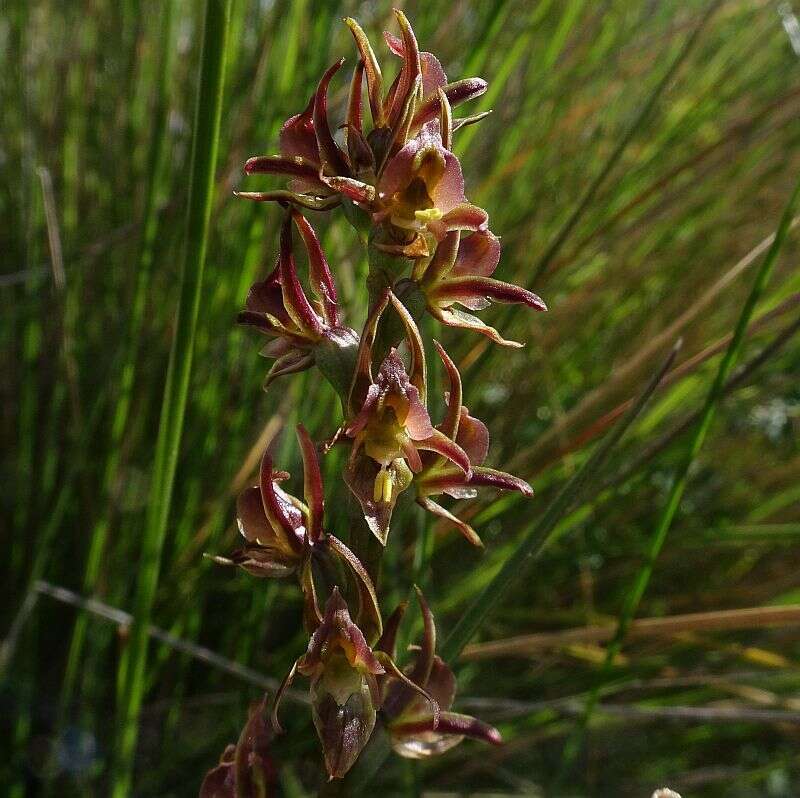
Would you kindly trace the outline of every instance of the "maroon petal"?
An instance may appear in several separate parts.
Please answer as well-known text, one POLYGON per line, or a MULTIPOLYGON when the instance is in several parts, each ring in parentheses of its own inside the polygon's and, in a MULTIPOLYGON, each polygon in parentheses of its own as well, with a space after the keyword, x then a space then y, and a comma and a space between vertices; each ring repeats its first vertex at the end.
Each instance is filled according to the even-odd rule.
POLYGON ((356 415, 364 403, 369 386, 372 382, 372 348, 374 344, 378 323, 389 301, 390 290, 386 290, 370 312, 361 335, 353 379, 348 402, 350 416, 356 415))
POLYGON ((490 487, 508 491, 516 491, 525 496, 529 497, 533 495, 533 490, 529 484, 520 478, 505 472, 485 467, 473 467, 472 472, 472 476, 468 483, 469 485, 477 487, 490 487))
POLYGON ((464 276, 471 275, 489 277, 495 270, 499 261, 501 248, 499 239, 488 230, 478 230, 470 235, 461 238, 452 271, 453 276, 464 276))
POLYGON ((405 459, 412 472, 417 473, 422 472, 423 464, 420 455, 411 439, 403 442, 402 449, 405 459))
POLYGON ((279 276, 279 263, 268 277, 253 284, 249 290, 245 305, 248 311, 252 311, 261 314, 270 314, 276 317, 284 324, 290 321, 283 304, 283 299, 279 276))
POLYGON ((247 542, 265 544, 275 542, 275 533, 266 516, 261 497, 260 489, 256 486, 245 489, 237 498, 237 523, 241 534, 247 542))
POLYGON ((306 297, 298 278, 296 271, 292 249, 292 223, 291 214, 287 214, 282 225, 280 241, 280 276, 283 299, 285 309, 300 329, 314 336, 322 336, 324 328, 317 314, 306 297))
POLYGON ((457 499, 471 499, 477 497, 477 490, 470 485, 463 472, 439 458, 439 463, 433 468, 420 476, 417 482, 418 495, 425 496, 445 494, 457 499))
POLYGON ((448 279, 443 281, 428 294, 434 300, 442 303, 451 302, 458 302, 464 304, 475 298, 487 298, 505 304, 523 304, 536 310, 543 311, 547 310, 545 303, 536 294, 523 288, 488 277, 470 276, 462 276, 448 279))
POLYGON ((455 439, 468 455, 471 464, 480 465, 485 459, 488 453, 490 440, 488 429, 482 421, 470 415, 468 409, 462 406, 460 410, 460 416, 458 434, 455 439))
MULTIPOLYGON (((463 395, 461 378, 457 368, 452 360, 438 341, 434 340, 433 343, 447 371, 449 382, 449 389, 447 403, 447 412, 445 418, 439 428, 443 434, 452 440, 457 440, 463 395)), ((471 463, 472 458, 468 453, 471 463)))
POLYGON ((375 169, 375 160, 374 155, 366 139, 360 131, 349 124, 346 129, 346 139, 352 172, 357 176, 368 174, 372 179, 375 169))
POLYGON ((270 334, 283 335, 287 330, 272 317, 267 315, 250 311, 243 311, 237 314, 237 324, 246 325, 255 327, 264 333, 270 334))
POLYGON ((497 729, 473 717, 457 713, 443 712, 440 717, 437 732, 445 734, 457 734, 494 745, 502 745, 502 737, 497 729))
POLYGON ((352 551, 341 541, 332 535, 328 535, 326 539, 329 545, 350 568, 355 578, 358 587, 360 606, 358 615, 360 626, 363 630, 367 640, 375 640, 383 637, 383 628, 378 601, 374 586, 368 574, 360 561, 352 551))
POLYGON ((312 544, 317 542, 321 539, 323 532, 324 504, 324 495, 323 486, 316 447, 302 424, 297 425, 297 435, 300 446, 304 470, 304 497, 309 510, 309 517, 307 530, 308 538, 312 544))
POLYGON ((460 742, 465 737, 495 745, 502 745, 502 738, 497 729, 471 716, 448 712, 441 712, 436 727, 432 717, 393 724, 391 730, 393 738, 405 738, 406 745, 401 748, 395 745, 396 752, 403 756, 414 758, 421 758, 442 753, 460 742))
POLYGON ((471 526, 454 515, 433 500, 427 497, 420 497, 416 500, 421 507, 437 516, 446 520, 455 525, 464 537, 472 544, 479 547, 483 546, 482 541, 471 526))
POLYGON ((346 197, 354 202, 369 205, 374 202, 375 196, 375 187, 355 179, 346 177, 332 176, 334 177, 323 177, 322 180, 328 187, 346 197))
POLYGON ((413 139, 408 142, 389 160, 381 174, 378 184, 378 194, 381 199, 389 199, 395 194, 406 187, 414 177, 414 162, 421 145, 420 139, 413 139))
POLYGON ((411 25, 403 12, 398 9, 393 10, 401 30, 403 45, 403 64, 389 110, 388 125, 393 130, 399 122, 409 94, 414 88, 418 78, 421 77, 421 67, 419 47, 411 25))
POLYGON ((314 97, 312 96, 305 110, 299 114, 289 118, 282 127, 279 135, 280 151, 282 155, 290 157, 300 157, 316 165, 318 172, 320 164, 319 149, 313 125, 313 115, 314 97))
POLYGON ((245 164, 244 171, 246 175, 261 174, 279 174, 301 179, 311 187, 324 190, 324 185, 319 178, 319 165, 299 156, 277 156, 268 155, 264 156, 255 156, 248 159, 245 164))
POLYGON ((261 497, 266 515, 276 535, 280 534, 284 541, 287 549, 293 549, 297 554, 301 554, 303 550, 303 544, 297 532, 303 528, 303 520, 299 510, 289 501, 288 496, 274 483, 272 460, 268 452, 265 452, 261 462, 260 475, 260 483, 261 497))
POLYGON ((416 442, 427 439, 435 432, 434 428, 427 410, 420 400, 417 390, 412 386, 408 390, 409 410, 405 422, 406 431, 411 439, 416 442))
POLYGON ((383 632, 378 642, 375 647, 375 651, 382 651, 386 653, 393 659, 395 659, 397 639, 400 625, 407 610, 407 602, 401 602, 398 606, 385 622, 383 632))
POLYGON ((364 64, 367 78, 368 96, 374 127, 379 128, 384 127, 385 123, 382 95, 382 77, 379 65, 366 35, 363 30, 354 19, 348 17, 344 21, 349 27, 354 38, 362 60, 364 64))
MULTIPOLYGON (((481 95, 486 91, 487 82, 480 78, 468 78, 441 86, 451 106, 456 106, 481 95)), ((437 92, 425 100, 414 117, 414 127, 421 127, 440 115, 440 99, 437 92)))
MULTIPOLYGON (((465 203, 466 199, 464 191, 465 185, 461 166, 456 156, 440 145, 445 164, 445 168, 441 178, 432 190, 431 197, 437 209, 445 215, 440 221, 447 224, 446 220, 451 212, 465 203)), ((448 227, 448 230, 456 228, 448 227)))
POLYGON ((390 292, 390 300, 395 310, 402 320, 406 333, 406 337, 411 355, 411 361, 409 373, 409 381, 419 390, 420 400, 424 405, 426 401, 426 363, 424 351, 424 347, 419 329, 409 311, 394 293, 390 292))
MULTIPOLYGON (((431 53, 423 51, 419 53, 421 67, 423 98, 427 98, 440 87, 446 85, 447 78, 439 60, 431 53)), ((391 52, 400 57, 405 58, 405 51, 402 39, 387 31, 383 36, 391 52)))
MULTIPOLYGON (((359 134, 363 134, 362 95, 362 85, 365 66, 363 59, 359 59, 353 72, 348 99, 346 122, 348 129, 348 136, 350 131, 355 131, 359 134)), ((351 166, 356 167, 352 162, 352 152, 351 155, 351 166)))
POLYGON ((295 661, 279 686, 274 696, 271 714, 271 726, 276 733, 283 733, 283 729, 280 724, 278 718, 278 712, 283 696, 287 690, 292 684, 298 669, 298 661, 295 661))
POLYGON ((339 326, 340 322, 338 310, 336 285, 319 241, 312 227, 306 218, 296 210, 292 210, 292 217, 302 238, 308 254, 309 264, 309 280, 313 291, 321 301, 325 318, 329 326, 339 326))
POLYGON ((433 434, 428 438, 416 443, 418 449, 433 451, 452 461, 468 475, 470 474, 470 461, 468 456, 464 450, 456 443, 435 428, 433 434))
POLYGON ((436 629, 433 616, 429 606, 421 590, 415 585, 415 590, 423 619, 423 639, 415 663, 409 675, 411 681, 423 687, 427 686, 433 668, 436 645, 436 629))
POLYGON ((355 437, 366 427, 381 396, 381 390, 377 384, 370 384, 362 407, 347 425, 344 430, 345 434, 351 437, 355 437))
POLYGON ((319 84, 314 98, 313 117, 313 124, 319 148, 322 169, 330 175, 349 175, 349 170, 342 153, 332 136, 327 114, 327 94, 329 82, 333 76, 342 66, 345 59, 341 59, 330 67, 324 74, 319 84))

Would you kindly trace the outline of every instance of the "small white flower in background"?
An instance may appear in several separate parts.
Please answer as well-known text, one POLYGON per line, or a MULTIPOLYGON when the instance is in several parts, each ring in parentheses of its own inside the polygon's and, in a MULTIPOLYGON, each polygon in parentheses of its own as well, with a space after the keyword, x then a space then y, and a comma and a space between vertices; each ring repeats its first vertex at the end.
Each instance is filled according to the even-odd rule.
POLYGON ((668 788, 660 788, 653 793, 651 798, 681 798, 680 794, 668 788))

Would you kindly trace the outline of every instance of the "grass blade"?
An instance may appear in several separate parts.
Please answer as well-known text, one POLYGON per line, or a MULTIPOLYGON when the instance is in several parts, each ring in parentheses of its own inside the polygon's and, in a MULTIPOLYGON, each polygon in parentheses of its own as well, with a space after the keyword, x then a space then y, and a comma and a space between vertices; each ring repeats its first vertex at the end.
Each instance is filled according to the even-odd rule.
POLYGON ((192 363, 195 333, 200 301, 218 145, 230 9, 230 0, 206 0, 199 86, 194 117, 194 131, 179 302, 175 330, 164 392, 148 510, 138 577, 130 642, 119 668, 124 676, 119 709, 117 750, 112 795, 122 798, 130 793, 138 729, 138 719, 144 690, 148 640, 148 627, 156 590, 181 437, 192 363))

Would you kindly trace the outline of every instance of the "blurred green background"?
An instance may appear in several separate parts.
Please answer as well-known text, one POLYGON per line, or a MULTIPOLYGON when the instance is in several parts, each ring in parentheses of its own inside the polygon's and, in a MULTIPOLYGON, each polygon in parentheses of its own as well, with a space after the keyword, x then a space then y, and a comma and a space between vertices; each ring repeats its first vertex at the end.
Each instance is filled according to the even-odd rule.
MULTIPOLYGON (((388 762, 373 785, 385 795, 549 795, 646 796, 665 782, 686 796, 794 796, 800 791, 800 366, 798 245, 791 233, 746 338, 742 375, 722 403, 637 616, 666 620, 630 637, 606 681, 577 767, 563 767, 562 751, 603 663, 603 636, 564 631, 613 623, 638 572, 686 442, 687 419, 697 412, 800 168, 800 27, 789 2, 722 0, 707 20, 708 0, 435 1, 402 3, 423 48, 437 53, 451 79, 479 74, 491 85, 474 110, 494 109, 488 120, 455 134, 471 200, 487 209, 504 248, 498 277, 535 288, 551 307, 547 315, 497 308, 483 315, 527 348, 505 351, 456 330, 435 331, 463 371, 466 403, 493 433, 489 462, 531 481, 537 496, 528 502, 485 494, 464 508, 487 545, 479 552, 408 510, 396 519, 384 581, 384 611, 416 581, 423 583, 444 633, 589 454, 626 402, 640 392, 680 335, 685 343, 666 383, 597 476, 600 488, 562 520, 557 538, 481 631, 480 641, 458 661, 459 704, 500 727, 508 744, 490 751, 468 742, 430 763, 388 762)), ((167 357, 174 325, 203 3, 173 0, 173 25, 165 25, 166 0, 9 0, 0 11, 0 369, 3 556, 0 560, 0 791, 4 795, 106 795, 119 654, 126 642, 126 612, 131 612, 167 357), (104 602, 85 613, 70 604, 75 594, 104 602)), ((279 679, 304 647, 296 585, 260 582, 204 561, 203 552, 226 553, 236 540, 233 502, 268 444, 282 468, 300 472, 292 426, 301 418, 318 440, 334 432, 340 411, 333 391, 312 373, 283 379, 265 393, 259 387, 268 367, 254 334, 233 324, 251 282, 272 266, 280 211, 233 198, 246 156, 276 151, 281 122, 304 107, 322 71, 341 54, 356 62, 343 15, 358 17, 387 63, 379 31, 393 27, 390 3, 233 0, 216 186, 187 413, 153 622, 165 634, 151 648, 134 787, 137 796, 189 796, 241 727, 262 679, 279 679), (209 648, 200 659, 186 652, 186 641, 209 648)), ((352 327, 365 318, 364 254, 342 216, 314 214, 352 327)), ((274 744, 286 796, 314 794, 320 759, 307 707, 286 704, 287 733, 274 744)), ((345 515, 332 494, 341 462, 332 454, 324 462, 334 529, 345 515)), ((335 119, 346 100, 347 81, 337 79, 330 98, 335 119)))

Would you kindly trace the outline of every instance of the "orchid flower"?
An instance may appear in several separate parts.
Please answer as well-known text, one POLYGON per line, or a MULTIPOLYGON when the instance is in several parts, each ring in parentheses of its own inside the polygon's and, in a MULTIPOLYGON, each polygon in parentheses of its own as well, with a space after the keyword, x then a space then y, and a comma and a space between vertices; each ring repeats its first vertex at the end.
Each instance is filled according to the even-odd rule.
POLYGON ((370 736, 375 725, 376 711, 380 698, 376 677, 387 672, 369 646, 363 633, 352 620, 348 608, 336 586, 326 604, 324 617, 312 636, 305 654, 295 662, 276 695, 273 713, 273 726, 280 731, 277 714, 282 695, 298 672, 311 680, 310 688, 313 720, 322 745, 327 770, 330 778, 342 778, 354 763, 370 736))
MULTIPOLYGON (((385 38, 390 50, 401 58, 403 63, 397 77, 384 96, 381 70, 368 38, 356 21, 350 18, 345 20, 353 35, 360 57, 353 72, 344 128, 346 145, 342 148, 333 136, 328 114, 328 91, 331 80, 344 63, 344 59, 337 61, 324 74, 305 109, 287 120, 280 133, 280 155, 253 156, 246 161, 245 175, 264 174, 282 175, 290 179, 287 190, 237 192, 238 196, 255 201, 277 201, 315 210, 330 210, 346 199, 370 211, 381 211, 375 206, 379 178, 391 159, 430 122, 441 117, 443 96, 448 107, 475 98, 486 91, 486 82, 477 77, 449 84, 439 61, 430 53, 420 52, 414 32, 402 11, 395 9, 394 13, 401 31, 400 38, 386 32, 385 38), (367 133, 364 128, 362 89, 365 76, 373 128, 367 133)), ((451 129, 478 121, 485 113, 455 121, 451 129)))
POLYGON ((338 307, 336 287, 328 264, 317 237, 307 219, 295 209, 290 209, 285 216, 281 231, 280 252, 276 266, 267 278, 251 287, 246 302, 246 309, 237 316, 239 323, 253 326, 272 339, 262 350, 261 354, 276 360, 265 381, 265 387, 281 376, 306 370, 315 363, 315 348, 321 343, 329 341, 341 346, 354 344, 357 339, 355 332, 343 325, 338 307), (315 299, 309 300, 298 278, 293 248, 292 222, 300 233, 308 257, 309 269, 309 282, 315 299))
POLYGON ((378 639, 382 627, 376 594, 370 577, 356 556, 341 540, 324 530, 324 490, 316 448, 302 424, 296 428, 304 465, 304 502, 284 491, 278 484, 290 476, 284 472, 274 472, 270 455, 265 452, 261 464, 259 484, 242 492, 237 501, 237 522, 245 544, 228 558, 215 557, 217 563, 238 566, 254 576, 280 578, 295 575, 299 580, 304 596, 304 615, 307 628, 313 632, 322 618, 318 604, 318 586, 338 563, 343 565, 353 587, 352 591, 357 601, 359 621, 371 639, 378 639))
POLYGON ((438 123, 427 123, 417 136, 408 141, 389 161, 378 182, 376 209, 372 214, 375 225, 385 221, 411 235, 409 242, 393 245, 381 244, 381 249, 415 258, 431 255, 437 244, 450 230, 485 230, 488 222, 487 212, 468 203, 464 191, 464 181, 461 167, 455 155, 445 148, 438 123))
POLYGON ((433 426, 426 407, 426 368, 424 351, 418 328, 407 310, 394 294, 387 290, 372 311, 362 334, 349 402, 350 416, 344 428, 344 434, 354 440, 344 478, 361 505, 368 525, 380 542, 386 544, 391 514, 399 494, 408 487, 414 476, 423 469, 422 452, 436 452, 468 477, 471 471, 468 455, 457 443, 433 426), (373 374, 373 348, 379 322, 390 301, 402 321, 411 355, 411 362, 408 372, 396 349, 392 348, 383 360, 377 372, 373 374))
POLYGON ((519 347, 523 344, 504 339, 496 329, 487 325, 474 315, 454 306, 459 305, 468 310, 479 311, 489 306, 492 301, 508 304, 522 304, 539 312, 547 309, 541 298, 527 289, 491 278, 498 265, 501 247, 499 239, 488 230, 479 229, 466 236, 459 231, 450 231, 440 243, 432 257, 426 260, 421 259, 416 262, 412 276, 425 296, 429 312, 446 326, 475 330, 502 345, 519 347))
MULTIPOLYGON (((414 663, 405 672, 406 679, 401 681, 392 673, 388 673, 379 680, 383 697, 381 710, 395 752, 406 758, 420 759, 444 753, 461 742, 466 737, 496 745, 502 742, 499 731, 474 717, 450 711, 457 691, 454 673, 435 652, 436 642, 436 630, 433 616, 421 591, 417 587, 416 592, 424 623, 422 642, 418 649, 414 663), (415 693, 409 686, 409 682, 419 688, 415 693)), ((387 622, 387 629, 377 647, 395 660, 396 633, 406 609, 402 604, 387 622)))

